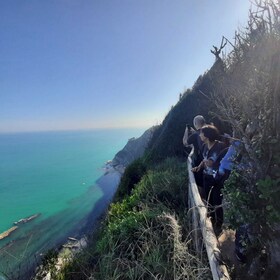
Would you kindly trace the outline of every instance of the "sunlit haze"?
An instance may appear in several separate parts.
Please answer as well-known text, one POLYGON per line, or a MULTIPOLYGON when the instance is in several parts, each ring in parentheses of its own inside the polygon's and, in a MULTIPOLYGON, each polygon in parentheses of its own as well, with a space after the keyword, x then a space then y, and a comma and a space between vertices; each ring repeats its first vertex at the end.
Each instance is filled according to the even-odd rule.
POLYGON ((0 1, 0 19, 1 33, 0 56, 0 132, 6 132, 123 127, 148 127, 160 123, 172 105, 176 103, 180 94, 192 86, 197 77, 211 67, 215 58, 210 52, 212 45, 220 45, 222 35, 232 40, 235 30, 246 25, 250 2, 246 0, 140 0, 51 0, 45 1, 27 0, 0 1))

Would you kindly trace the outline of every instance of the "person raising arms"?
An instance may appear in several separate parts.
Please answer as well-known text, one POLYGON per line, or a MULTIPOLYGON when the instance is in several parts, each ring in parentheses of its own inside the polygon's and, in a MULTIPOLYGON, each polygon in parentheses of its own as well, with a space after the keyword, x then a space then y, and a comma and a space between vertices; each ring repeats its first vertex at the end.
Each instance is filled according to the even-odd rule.
MULTIPOLYGON (((187 125, 184 135, 183 139, 183 143, 185 147, 192 145, 194 150, 192 156, 192 166, 195 166, 199 164, 202 160, 203 143, 199 135, 200 135, 200 131, 202 127, 206 124, 204 117, 201 115, 196 115, 193 120, 193 124, 195 129, 191 128, 190 125, 187 125)), ((203 193, 203 176, 202 171, 200 172, 196 172, 194 175, 196 183, 199 189, 199 193, 203 193)))
POLYGON ((193 145, 194 149, 193 160, 193 165, 196 165, 200 163, 202 159, 202 149, 203 143, 199 136, 201 128, 206 125, 205 119, 202 115, 198 115, 194 117, 193 122, 193 123, 195 130, 188 125, 186 127, 185 134, 184 132, 183 142, 184 146, 186 146, 193 145))

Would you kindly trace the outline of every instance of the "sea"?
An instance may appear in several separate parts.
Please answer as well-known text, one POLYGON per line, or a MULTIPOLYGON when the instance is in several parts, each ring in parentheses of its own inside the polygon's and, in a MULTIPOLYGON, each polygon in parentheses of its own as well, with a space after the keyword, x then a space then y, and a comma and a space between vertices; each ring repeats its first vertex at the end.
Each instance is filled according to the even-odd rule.
POLYGON ((93 213, 99 213, 97 208, 102 206, 102 198, 107 195, 96 182, 104 173, 104 164, 113 158, 116 153, 124 147, 130 137, 138 137, 144 132, 144 128, 136 128, 132 129, 105 129, 82 131, 39 132, 0 134, 0 234, 14 226, 14 222, 38 214, 36 218, 26 223, 19 224, 17 229, 8 236, 0 241, 0 279, 5 279, 5 275, 9 277, 21 279, 20 275, 25 271, 32 268, 48 250, 65 242, 69 236, 78 237, 85 232, 90 222, 98 217, 93 213))

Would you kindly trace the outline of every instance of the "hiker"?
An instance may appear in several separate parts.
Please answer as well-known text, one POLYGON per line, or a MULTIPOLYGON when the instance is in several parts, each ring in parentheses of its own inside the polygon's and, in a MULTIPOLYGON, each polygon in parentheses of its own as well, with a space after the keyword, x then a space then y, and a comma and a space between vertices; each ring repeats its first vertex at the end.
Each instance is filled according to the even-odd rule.
MULTIPOLYGON (((202 161, 203 157, 202 158, 203 143, 199 135, 200 135, 200 131, 202 127, 207 124, 206 123, 204 117, 200 115, 195 116, 193 120, 194 130, 188 123, 184 134, 183 141, 184 146, 187 146, 192 145, 194 149, 194 151, 192 157, 192 166, 197 166, 202 161)), ((198 186, 200 190, 200 192, 203 185, 203 176, 202 171, 194 174, 197 186, 198 186)))
MULTIPOLYGON (((213 175, 215 183, 214 184, 217 191, 214 193, 218 195, 218 197, 214 198, 216 205, 217 206, 222 204, 223 195, 221 190, 223 189, 224 183, 228 178, 232 170, 237 164, 240 161, 241 141, 238 139, 230 137, 231 136, 227 134, 225 134, 221 137, 228 140, 231 146, 225 148, 220 154, 217 163, 220 164, 214 168, 213 175)), ((222 226, 223 222, 223 218, 224 214, 222 206, 216 208, 215 215, 216 213, 216 221, 218 222, 217 227, 222 226)))
POLYGON ((215 173, 215 170, 214 173, 214 177, 217 182, 217 183, 221 185, 221 187, 228 178, 234 166, 236 166, 237 162, 240 162, 241 154, 240 156, 241 146, 241 140, 238 139, 230 136, 231 135, 225 134, 220 137, 226 139, 230 145, 229 146, 229 147, 225 149, 224 153, 221 153, 222 157, 220 161, 219 160, 219 165, 215 173))
POLYGON ((201 128, 200 135, 201 140, 204 142, 202 156, 203 154, 203 159, 198 166, 192 168, 193 173, 199 172, 203 169, 203 187, 205 194, 204 198, 207 202, 209 206, 209 212, 212 218, 213 223, 217 229, 221 228, 223 221, 223 217, 221 209, 220 211, 221 206, 217 208, 215 207, 221 205, 222 200, 221 189, 213 176, 219 165, 220 161, 226 152, 226 148, 225 144, 217 140, 219 137, 219 131, 215 126, 211 125, 206 125, 201 128))

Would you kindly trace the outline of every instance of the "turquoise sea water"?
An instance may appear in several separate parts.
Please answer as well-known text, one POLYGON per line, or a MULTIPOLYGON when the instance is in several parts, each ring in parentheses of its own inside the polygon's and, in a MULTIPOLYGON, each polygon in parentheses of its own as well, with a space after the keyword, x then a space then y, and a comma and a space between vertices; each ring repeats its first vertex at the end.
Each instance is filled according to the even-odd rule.
POLYGON ((123 148, 129 138, 141 136, 145 129, 116 129, 110 130, 76 131, 4 134, 0 134, 0 234, 12 227, 14 222, 40 212, 40 217, 22 225, 7 238, 0 240, 0 271, 9 274, 11 270, 15 271, 15 267, 32 265, 34 258, 48 249, 66 240, 69 235, 76 235, 86 225, 89 213, 93 210, 95 205, 104 195, 101 188, 94 183, 103 173, 102 166, 106 161, 112 159, 117 152, 123 148))

